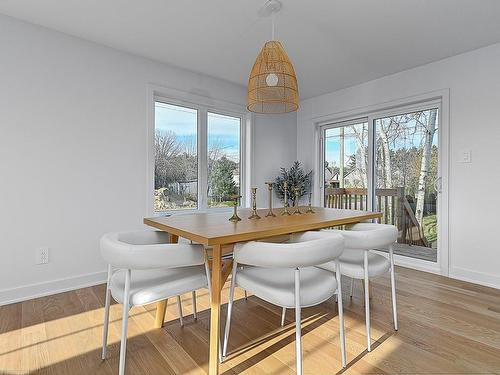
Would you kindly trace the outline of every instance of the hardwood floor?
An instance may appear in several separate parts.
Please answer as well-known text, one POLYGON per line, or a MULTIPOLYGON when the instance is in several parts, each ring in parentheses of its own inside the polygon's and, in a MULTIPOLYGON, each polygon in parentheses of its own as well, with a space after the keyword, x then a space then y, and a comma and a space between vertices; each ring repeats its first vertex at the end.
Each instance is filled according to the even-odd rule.
MULTIPOLYGON (((303 367, 306 374, 500 374, 500 291, 403 268, 397 268, 397 283, 400 331, 393 331, 391 315, 390 285, 388 277, 374 280, 371 305, 374 345, 371 353, 365 352, 364 310, 361 284, 356 284, 353 300, 348 297, 348 283, 344 283, 344 292, 348 365, 346 370, 341 370, 336 305, 332 299, 318 307, 303 309, 303 367)), ((121 305, 112 305, 108 360, 100 361, 100 350, 102 330, 104 285, 0 307, 0 374, 117 374, 121 305)), ((131 312, 127 358, 127 374, 205 374, 208 367, 209 302, 206 290, 198 293, 198 321, 193 321, 190 295, 183 295, 185 326, 180 328, 175 303, 169 304, 164 329, 153 329, 155 306, 135 307, 131 312)), ((251 296, 246 301, 241 290, 237 290, 229 347, 230 357, 221 367, 222 374, 293 374, 295 366, 293 312, 288 310, 286 327, 280 328, 280 309, 251 296)), ((223 303, 227 302, 228 284, 223 291, 223 303)), ((225 322, 226 306, 222 306, 222 318, 225 322)))

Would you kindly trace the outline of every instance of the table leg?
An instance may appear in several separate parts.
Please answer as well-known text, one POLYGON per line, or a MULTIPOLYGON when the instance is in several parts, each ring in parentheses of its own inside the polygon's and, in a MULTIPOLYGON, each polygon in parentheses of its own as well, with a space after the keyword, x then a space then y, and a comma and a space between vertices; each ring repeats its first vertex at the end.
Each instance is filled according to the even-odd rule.
POLYGON ((219 371, 219 351, 220 323, 221 281, 221 245, 215 245, 213 248, 213 253, 211 289, 212 298, 211 303, 210 337, 209 346, 209 375, 218 375, 219 371))
POLYGON ((166 312, 167 304, 167 300, 162 300, 157 303, 157 309, 155 319, 154 327, 157 328, 162 328, 163 326, 164 321, 166 312))
MULTIPOLYGON (((157 303, 157 307, 154 327, 157 328, 161 328, 163 327, 166 311, 167 305, 167 301, 169 300, 162 300, 157 303)), ((178 236, 176 235, 170 234, 170 243, 178 243, 178 236)))

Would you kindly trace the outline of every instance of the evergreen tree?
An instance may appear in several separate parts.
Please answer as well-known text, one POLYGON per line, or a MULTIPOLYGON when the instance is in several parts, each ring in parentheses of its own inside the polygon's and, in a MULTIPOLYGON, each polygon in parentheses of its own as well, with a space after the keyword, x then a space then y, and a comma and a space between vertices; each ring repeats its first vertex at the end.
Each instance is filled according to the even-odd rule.
POLYGON ((211 179, 210 184, 212 191, 212 195, 220 200, 220 201, 229 199, 232 194, 237 194, 238 190, 233 178, 233 172, 239 166, 233 161, 232 161, 225 156, 221 157, 213 162, 213 168, 211 172, 211 179))

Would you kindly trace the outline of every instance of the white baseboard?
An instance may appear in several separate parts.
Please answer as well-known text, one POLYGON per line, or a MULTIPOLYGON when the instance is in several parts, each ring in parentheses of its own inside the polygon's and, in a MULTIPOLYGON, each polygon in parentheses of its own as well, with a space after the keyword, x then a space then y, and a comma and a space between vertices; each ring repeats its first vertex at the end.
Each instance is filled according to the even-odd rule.
POLYGON ((450 266, 449 271, 449 277, 456 279, 486 286, 498 289, 500 289, 500 276, 491 274, 474 271, 466 269, 459 267, 450 266))
POLYGON ((9 289, 0 290, 0 306, 36 298, 64 292, 105 283, 107 278, 107 274, 106 270, 101 272, 92 273, 59 279, 41 283, 27 285, 9 289))
MULTIPOLYGON (((417 270, 436 274, 440 274, 447 277, 460 280, 493 288, 500 289, 500 275, 496 275, 480 272, 470 270, 459 267, 450 266, 448 275, 443 274, 438 264, 432 262, 415 259, 395 254, 394 257, 396 265, 417 270)), ((381 254, 387 256, 387 253, 379 252, 381 254)))

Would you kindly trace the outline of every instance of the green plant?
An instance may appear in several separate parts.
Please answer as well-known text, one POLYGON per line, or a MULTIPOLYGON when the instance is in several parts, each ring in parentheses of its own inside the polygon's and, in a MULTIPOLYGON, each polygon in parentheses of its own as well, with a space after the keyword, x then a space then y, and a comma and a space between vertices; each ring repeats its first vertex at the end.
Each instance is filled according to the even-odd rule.
POLYGON ((434 213, 434 215, 431 215, 423 217, 423 227, 424 237, 426 238, 428 242, 432 244, 433 242, 437 241, 437 217, 434 213))
POLYGON ((306 174, 301 166, 299 161, 295 161, 288 171, 286 168, 281 168, 281 172, 279 176, 275 179, 275 190, 278 197, 283 201, 284 199, 284 182, 286 181, 288 184, 288 200, 291 201, 291 205, 295 205, 295 197, 294 188, 297 187, 299 188, 299 199, 309 193, 311 189, 312 170, 307 173, 306 174))

